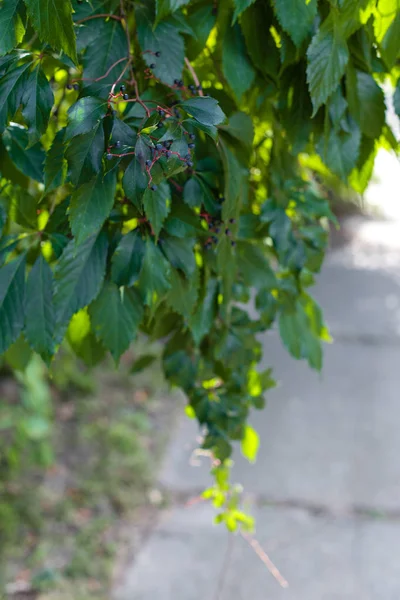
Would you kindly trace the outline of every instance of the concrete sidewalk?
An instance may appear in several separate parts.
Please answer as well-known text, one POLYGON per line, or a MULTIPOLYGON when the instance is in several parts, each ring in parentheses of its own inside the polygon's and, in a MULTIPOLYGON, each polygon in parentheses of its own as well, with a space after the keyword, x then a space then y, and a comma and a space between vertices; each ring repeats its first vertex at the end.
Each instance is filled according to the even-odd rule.
MULTIPOLYGON (((251 467, 238 453, 232 479, 242 483, 250 497, 249 510, 256 516, 258 540, 290 584, 283 590, 241 536, 230 536, 220 527, 212 526, 213 508, 199 503, 189 509, 178 503, 162 513, 159 524, 126 574, 115 595, 116 600, 310 600, 400 600, 400 227, 392 222, 372 222, 355 219, 347 224, 351 242, 330 252, 315 292, 336 342, 326 348, 324 369, 321 375, 311 372, 307 365, 290 359, 274 332, 264 336, 265 366, 272 365, 280 386, 269 393, 267 409, 253 415, 253 423, 260 435, 261 445, 257 463, 251 467)), ((159 482, 177 498, 194 496, 209 484, 208 465, 193 466, 189 465, 197 431, 190 420, 182 420, 178 433, 171 446, 159 482)))

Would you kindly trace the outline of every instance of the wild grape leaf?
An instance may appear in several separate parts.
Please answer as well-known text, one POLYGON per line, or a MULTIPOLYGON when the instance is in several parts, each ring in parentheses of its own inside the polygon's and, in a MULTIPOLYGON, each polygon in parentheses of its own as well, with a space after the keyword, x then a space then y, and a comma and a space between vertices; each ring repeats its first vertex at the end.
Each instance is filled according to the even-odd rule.
POLYGON ((186 10, 185 21, 194 33, 191 37, 185 40, 186 54, 189 60, 194 60, 203 50, 216 21, 216 15, 214 14, 213 7, 209 2, 205 2, 200 4, 201 5, 190 3, 186 10))
POLYGON ((198 179, 194 177, 190 177, 186 182, 184 186, 183 195, 183 199, 186 204, 192 208, 196 207, 200 207, 203 202, 203 190, 198 179))
POLYGON ((226 118, 218 103, 218 101, 213 98, 206 96, 202 97, 193 97, 182 102, 178 105, 181 107, 197 121, 207 126, 211 126, 221 124, 226 118))
POLYGON ((196 120, 191 118, 187 118, 184 122, 189 125, 190 125, 194 128, 204 132, 209 136, 215 141, 218 139, 218 128, 213 125, 205 125, 196 120))
POLYGON ((21 103, 27 71, 30 67, 30 63, 24 63, 23 65, 9 69, 6 73, 0 80, 0 133, 2 133, 7 124, 9 118, 13 118, 18 108, 21 103))
POLYGON ((103 125, 100 121, 89 133, 74 137, 69 144, 65 153, 68 163, 69 171, 69 175, 73 184, 78 185, 88 181, 98 174, 101 168, 104 151, 104 134, 103 125))
POLYGON ((57 329, 57 342, 61 341, 71 317, 78 311, 92 302, 99 292, 104 278, 108 245, 106 233, 91 236, 81 245, 77 248, 75 240, 71 240, 64 250, 56 266, 54 288, 54 301, 57 329))
POLYGON ((166 300, 170 307, 176 312, 180 314, 187 319, 189 319, 195 308, 198 295, 198 284, 197 277, 193 277, 189 280, 184 277, 177 271, 173 269, 170 276, 171 287, 167 294, 166 300))
POLYGON ((241 451, 244 457, 248 459, 249 462, 254 463, 257 457, 258 450, 260 441, 257 432, 250 425, 246 425, 243 438, 241 441, 241 451))
POLYGON ((228 144, 221 139, 220 142, 220 148, 225 174, 225 188, 224 193, 225 201, 223 205, 222 215, 224 220, 228 220, 230 218, 236 218, 239 208, 239 200, 241 196, 243 182, 246 173, 239 163, 236 157, 233 153, 228 144))
POLYGON ((275 10, 279 21, 283 28, 290 36, 298 48, 312 30, 312 26, 317 13, 317 0, 310 0, 307 2, 304 0, 274 0, 275 10))
POLYGON ((156 0, 156 25, 163 19, 172 13, 176 11, 181 7, 189 3, 191 0, 156 0))
POLYGON ((41 253, 30 271, 26 284, 25 305, 25 336, 30 345, 36 352, 40 354, 47 363, 54 353, 54 342, 53 338, 55 329, 55 316, 53 302, 53 274, 51 269, 41 253))
POLYGON ((117 285, 111 282, 106 282, 103 288, 98 296, 90 306, 89 311, 94 331, 96 335, 110 351, 117 364, 121 355, 126 351, 136 335, 137 330, 143 314, 143 306, 139 296, 133 291, 124 290, 121 298, 121 293, 117 285))
POLYGON ((75 136, 87 133, 100 124, 100 122, 105 116, 107 112, 107 104, 105 101, 98 98, 89 96, 81 98, 68 110, 68 124, 66 128, 65 141, 69 141, 75 136))
POLYGON ((19 12, 22 4, 22 0, 4 0, 0 6, 0 55, 6 54, 15 48, 22 40, 25 33, 25 28, 19 12))
POLYGON ((211 278, 204 284, 200 293, 200 297, 195 311, 190 319, 189 326, 196 344, 199 345, 204 336, 210 331, 211 327, 217 311, 217 302, 218 282, 216 278, 211 278))
POLYGON ((238 17, 250 6, 256 1, 254 0, 234 0, 234 6, 235 8, 232 22, 235 23, 238 17))
POLYGON ((163 295, 170 287, 169 277, 170 273, 170 268, 169 264, 162 254, 160 249, 155 244, 151 238, 147 238, 145 242, 145 252, 141 271, 139 279, 139 288, 144 298, 144 302, 148 305, 152 303, 153 295, 156 294, 159 296, 163 295))
POLYGON ((350 112, 360 127, 363 134, 372 138, 379 138, 385 123, 385 114, 386 110, 383 92, 381 88, 375 81, 372 75, 351 67, 347 72, 347 96, 350 112))
POLYGON ((137 136, 135 131, 126 123, 118 118, 114 118, 111 137, 111 144, 115 144, 118 140, 121 145, 121 149, 118 150, 118 152, 131 151, 134 147, 136 142, 137 136))
POLYGON ((164 223, 164 230, 172 236, 182 238, 194 237, 199 234, 203 234, 204 230, 201 226, 198 216, 187 206, 173 202, 170 213, 167 219, 164 223))
POLYGON ((264 288, 271 289, 276 286, 276 279, 274 273, 264 252, 258 247, 253 244, 245 242, 240 242, 238 245, 238 267, 246 284, 257 289, 264 288))
POLYGON ((349 54, 346 39, 342 36, 340 28, 336 26, 334 18, 330 15, 324 22, 312 40, 307 52, 308 61, 307 74, 307 80, 315 114, 320 106, 325 103, 338 86, 343 75, 349 58, 349 54))
POLYGON ((38 205, 36 199, 24 189, 14 185, 14 192, 11 200, 9 212, 10 218, 11 220, 25 228, 36 230, 37 226, 37 213, 38 205))
POLYGON ((129 200, 140 210, 142 201, 143 195, 147 188, 148 182, 148 177, 141 167, 138 160, 134 157, 129 164, 124 174, 122 182, 124 191, 129 200))
POLYGON ((347 181, 347 177, 351 171, 356 165, 359 153, 361 138, 361 132, 354 120, 349 119, 348 130, 337 130, 332 127, 327 140, 321 139, 317 146, 317 150, 322 159, 331 171, 340 177, 343 181, 347 181))
POLYGON ((45 157, 45 153, 40 143, 36 143, 35 145, 28 147, 29 141, 27 130, 21 126, 16 124, 10 124, 3 134, 3 139, 4 145, 13 163, 24 175, 42 183, 43 181, 43 165, 45 157))
POLYGON ((65 148, 64 143, 65 127, 57 132, 52 144, 46 155, 44 167, 44 179, 45 189, 44 193, 49 193, 64 183, 66 175, 66 170, 67 164, 65 158, 65 148))
POLYGON ((174 81, 181 79, 184 62, 184 42, 177 29, 173 24, 166 22, 161 22, 154 29, 153 24, 153 17, 148 7, 142 6, 137 6, 136 10, 137 28, 137 36, 143 53, 143 58, 148 66, 155 63, 155 67, 152 70, 156 78, 168 85, 174 85, 174 81), (160 57, 155 56, 155 52, 162 52, 160 57))
POLYGON ((131 286, 138 280, 142 266, 145 250, 145 243, 139 231, 133 230, 123 236, 114 253, 112 259, 112 266, 111 273, 113 281, 120 286, 124 285, 131 286))
POLYGON ((259 25, 264 23, 272 25, 273 17, 272 10, 268 2, 256 2, 249 7, 242 15, 240 24, 245 38, 247 50, 251 58, 254 65, 266 76, 275 80, 278 78, 280 68, 281 68, 279 51, 273 38, 268 28, 259 25))
POLYGON ((70 0, 24 0, 27 8, 30 19, 41 40, 59 51, 63 50, 75 63, 77 62, 75 34, 73 25, 72 14, 72 8, 70 0))
MULTIPOLYGON (((224 76, 239 102, 244 94, 253 84, 256 74, 255 70, 248 56, 242 32, 239 25, 235 24, 234 26, 227 29, 223 39, 222 52, 222 68, 224 76)), ((214 125, 219 123, 210 123, 214 125)))
POLYGON ((400 53, 400 13, 397 12, 396 16, 394 20, 387 31, 381 43, 380 48, 383 58, 389 69, 393 68, 400 53))
POLYGON ((296 302, 295 307, 281 312, 279 319, 279 330, 281 338, 285 346, 294 357, 298 359, 307 359, 311 367, 320 370, 322 366, 322 351, 320 339, 311 329, 309 316, 300 302, 296 302))
MULTIPOLYGON (((145 140, 142 136, 138 136, 135 146, 135 156, 140 165, 142 170, 146 169, 145 168, 146 161, 150 159, 151 153, 149 144, 145 140)), ((149 139, 145 135, 146 139, 149 139)))
POLYGON ((82 61, 84 69, 84 78, 88 81, 84 81, 83 94, 86 96, 97 96, 103 98, 107 98, 113 84, 123 71, 126 66, 126 61, 122 61, 123 57, 128 57, 127 39, 123 28, 120 22, 114 19, 107 21, 100 19, 95 19, 84 24, 84 28, 90 35, 88 44, 82 61), (111 68, 119 59, 121 62, 111 68), (89 81, 101 78, 97 81, 89 81))
POLYGON ((183 272, 188 278, 192 276, 196 269, 196 263, 193 250, 194 242, 194 238, 180 238, 170 236, 166 237, 163 237, 161 241, 161 248, 164 254, 172 266, 183 271, 183 272))
POLYGON ((21 255, 0 268, 0 355, 4 354, 7 349, 18 337, 24 325, 24 307, 25 285, 25 255, 21 255))
POLYGON ((71 197, 69 215, 72 233, 75 237, 77 246, 86 240, 89 236, 98 232, 109 215, 113 205, 116 187, 116 171, 114 170, 107 173, 104 177, 101 171, 96 178, 78 187, 71 197))
POLYGON ((155 235, 157 239, 165 219, 169 213, 171 202, 171 193, 169 185, 165 180, 158 185, 156 190, 146 189, 143 198, 143 203, 146 214, 155 235))
POLYGON ((225 125, 221 126, 221 130, 229 134, 233 138, 241 143, 249 150, 253 144, 254 132, 253 123, 251 117, 245 113, 241 112, 237 112, 230 115, 228 123, 225 125))
POLYGON ((28 126, 28 132, 29 146, 35 144, 46 131, 48 124, 51 110, 54 100, 52 89, 40 65, 39 65, 28 74, 24 83, 24 88, 21 101, 23 105, 22 113, 25 121, 28 126))

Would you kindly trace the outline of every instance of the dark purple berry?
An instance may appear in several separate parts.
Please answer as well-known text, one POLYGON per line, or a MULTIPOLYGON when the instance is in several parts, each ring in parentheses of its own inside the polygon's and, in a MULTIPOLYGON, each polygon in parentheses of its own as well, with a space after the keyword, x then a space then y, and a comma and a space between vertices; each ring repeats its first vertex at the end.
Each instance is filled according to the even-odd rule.
POLYGON ((118 115, 117 114, 117 109, 116 111, 115 109, 111 111, 111 114, 114 116, 118 115))
POLYGON ((129 98, 129 96, 126 92, 124 95, 123 93, 123 98, 124 100, 128 100, 129 98))
POLYGON ((231 235, 231 231, 227 228, 225 231, 225 233, 227 236, 231 235))
POLYGON ((215 229, 215 233, 218 233, 216 234, 220 233, 220 228, 218 227, 216 228, 215 229))
POLYGON ((215 244, 218 243, 218 238, 215 236, 213 236, 212 239, 215 244))
POLYGON ((157 186, 154 184, 153 184, 150 189, 153 191, 156 191, 157 190, 157 186))
POLYGON ((174 83, 175 85, 179 85, 179 80, 178 79, 174 79, 174 83))
POLYGON ((152 163, 152 161, 150 160, 146 160, 146 161, 145 163, 147 167, 151 167, 152 163))
POLYGON ((196 89, 199 91, 203 90, 202 89, 202 86, 200 85, 198 85, 196 89))
POLYGON ((171 154, 171 151, 168 150, 165 155, 166 155, 167 158, 170 158, 171 154))
POLYGON ((119 140, 115 142, 115 146, 116 148, 120 148, 121 146, 121 140, 120 142, 119 140))
POLYGON ((120 91, 123 92, 125 92, 126 88, 124 84, 123 83, 120 87, 120 91))
POLYGON ((161 109, 159 109, 158 112, 161 117, 164 117, 165 115, 165 111, 161 109))
POLYGON ((230 220, 229 218, 229 222, 232 224, 234 224, 236 222, 235 218, 231 218, 230 220))
POLYGON ((79 91, 79 84, 75 83, 74 85, 73 83, 73 88, 75 91, 79 91))
POLYGON ((156 57, 160 57, 161 55, 161 51, 156 51, 155 54, 156 57))
POLYGON ((68 90, 72 90, 73 89, 73 85, 69 83, 66 85, 66 87, 68 90))
POLYGON ((194 91, 195 91, 195 86, 192 84, 191 83, 188 87, 189 90, 194 91))
POLYGON ((232 241, 231 244, 232 247, 236 246, 236 242, 234 241, 232 241))
POLYGON ((150 69, 152 69, 152 70, 156 68, 156 64, 155 63, 151 63, 153 64, 150 64, 150 69))
POLYGON ((113 154, 109 153, 108 152, 106 156, 107 160, 112 160, 113 158, 113 154))
POLYGON ((193 167, 193 162, 191 161, 187 161, 187 163, 186 163, 189 168, 193 167))
POLYGON ((191 140, 195 140, 196 139, 196 135, 192 133, 191 134, 190 132, 189 137, 191 140))
POLYGON ((161 143, 157 143, 155 146, 157 150, 161 150, 163 149, 163 145, 161 143))
POLYGON ((193 143, 189 143, 188 146, 188 148, 192 149, 195 148, 195 144, 193 143))
POLYGON ((164 125, 162 121, 161 121, 157 123, 157 128, 162 128, 164 125))
POLYGON ((179 87, 183 87, 184 83, 183 80, 179 80, 178 85, 179 87))

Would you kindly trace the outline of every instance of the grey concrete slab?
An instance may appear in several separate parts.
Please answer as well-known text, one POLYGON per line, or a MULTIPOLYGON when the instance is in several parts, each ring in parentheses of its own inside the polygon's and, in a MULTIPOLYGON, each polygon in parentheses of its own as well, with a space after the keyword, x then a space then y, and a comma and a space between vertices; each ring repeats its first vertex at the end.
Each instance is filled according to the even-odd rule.
POLYGON ((317 600, 398 600, 400 596, 400 575, 399 566, 400 546, 400 523, 369 520, 347 517, 313 516, 304 511, 276 508, 263 508, 255 511, 257 522, 257 538, 263 548, 290 585, 287 589, 282 589, 247 543, 239 537, 234 540, 231 561, 226 574, 223 591, 220 600, 317 600))
POLYGON ((126 572, 113 594, 113 600, 199 600, 205 598, 213 598, 218 586, 219 575, 225 557, 228 540, 228 534, 224 529, 213 525, 214 508, 207 504, 200 504, 187 508, 180 506, 163 513, 156 528, 135 559, 133 565, 127 568, 126 572))
MULTIPOLYGON (((306 364, 291 359, 273 334, 264 338, 265 352, 265 365, 273 365, 277 377, 281 382, 280 387, 269 392, 267 409, 259 413, 254 413, 251 420, 262 438, 257 463, 251 466, 236 452, 234 478, 243 484, 247 492, 278 500, 296 499, 302 502, 327 505, 336 508, 352 506, 373 506, 388 510, 400 510, 400 346, 379 346, 337 342, 326 347, 325 365, 322 374, 313 373, 306 364)), ((190 465, 190 454, 195 445, 195 426, 188 421, 183 421, 165 462, 161 477, 162 484, 176 491, 196 491, 209 483, 208 462, 199 460, 201 467, 190 465)))

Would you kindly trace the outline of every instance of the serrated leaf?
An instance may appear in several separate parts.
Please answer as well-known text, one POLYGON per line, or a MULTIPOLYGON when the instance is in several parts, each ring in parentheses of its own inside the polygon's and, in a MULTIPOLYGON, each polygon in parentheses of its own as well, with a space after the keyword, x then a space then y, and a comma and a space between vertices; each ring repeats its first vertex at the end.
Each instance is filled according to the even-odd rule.
POLYGON ((241 16, 241 26, 245 39, 247 49, 253 63, 264 75, 275 80, 278 78, 280 67, 280 54, 275 42, 268 28, 273 24, 273 17, 272 10, 268 3, 264 2, 257 2, 249 7, 241 16), (262 23, 264 27, 259 26, 262 23))
POLYGON ((129 200, 140 210, 144 193, 146 191, 148 183, 148 177, 141 167, 138 160, 134 157, 129 164, 125 171, 122 182, 124 191, 129 200))
POLYGON ((131 295, 128 290, 124 290, 122 298, 118 285, 107 281, 99 295, 89 308, 89 312, 96 336, 102 341, 107 349, 109 349, 115 361, 118 363, 120 356, 126 351, 136 335, 137 329, 143 314, 143 306, 138 295, 133 291, 131 295))
POLYGON ((244 432, 244 435, 241 441, 241 449, 243 456, 249 460, 249 462, 254 463, 256 459, 259 447, 260 442, 259 437, 257 433, 250 425, 246 425, 244 432))
POLYGON ((4 0, 0 5, 0 55, 6 54, 15 48, 22 40, 25 33, 25 29, 19 12, 22 4, 21 0, 4 0))
POLYGON ((94 128, 99 125, 101 120, 106 116, 107 110, 107 103, 100 99, 95 97, 88 96, 80 99, 68 110, 68 123, 65 134, 65 141, 69 141, 75 136, 88 133, 94 128))
POLYGON ((209 136, 215 141, 218 139, 218 129, 213 125, 206 125, 195 120, 195 119, 187 118, 189 119, 185 119, 185 123, 192 125, 192 127, 204 132, 209 136))
POLYGON ((198 179, 194 177, 189 178, 184 185, 183 195, 183 199, 186 204, 192 208, 200 207, 203 202, 203 190, 198 179))
POLYGON ((35 230, 37 227, 37 200, 25 190, 21 188, 15 188, 15 190, 11 200, 10 209, 10 219, 25 228, 35 230))
POLYGON ((325 103, 338 86, 343 75, 349 58, 349 54, 346 41, 342 36, 340 28, 336 26, 333 18, 330 15, 323 23, 319 30, 313 38, 307 52, 308 61, 307 74, 307 79, 314 110, 314 116, 319 107, 325 103))
MULTIPOLYGON (((248 56, 240 25, 236 24, 232 27, 228 28, 224 36, 222 46, 222 68, 224 76, 239 103, 244 93, 249 90, 253 83, 256 75, 255 70, 248 56)), ((218 122, 208 124, 216 125, 218 122)))
POLYGON ((196 344, 199 345, 204 336, 209 333, 217 311, 217 302, 218 282, 216 278, 211 278, 206 283, 201 293, 197 307, 189 322, 189 326, 196 344))
POLYGON ((191 0, 156 0, 156 25, 163 19, 169 15, 173 13, 183 6, 189 3, 191 0))
POLYGON ((186 206, 181 204, 176 204, 175 201, 172 205, 170 214, 164 224, 164 230, 172 236, 181 238, 194 237, 194 236, 204 232, 200 224, 198 216, 186 206))
POLYGON ((393 68, 400 53, 400 13, 397 13, 395 18, 386 33, 381 43, 380 47, 383 58, 389 69, 393 68))
POLYGON ((199 5, 190 3, 186 10, 185 19, 186 24, 190 27, 194 34, 190 38, 185 40, 186 55, 190 60, 194 60, 203 50, 216 21, 216 15, 214 14, 213 7, 208 1, 199 5))
POLYGON ((271 289, 276 286, 276 279, 273 271, 265 254, 259 247, 247 242, 240 242, 238 245, 238 267, 246 284, 257 289, 266 288, 271 289))
POLYGON ((21 126, 16 124, 10 124, 3 134, 3 139, 4 145, 12 161, 19 170, 25 175, 39 182, 43 182, 43 167, 45 156, 42 146, 38 143, 28 148, 29 140, 27 130, 21 126))
MULTIPOLYGON (((145 141, 142 136, 138 136, 135 146, 135 156, 140 165, 142 170, 144 171, 146 162, 150 158, 151 154, 149 145, 145 141)), ((147 137, 146 135, 146 139, 148 139, 147 137)))
POLYGON ((225 200, 222 211, 222 216, 224 220, 237 217, 240 206, 241 195, 245 172, 239 163, 236 157, 233 153, 228 144, 221 139, 220 142, 220 151, 221 153, 225 176, 225 188, 224 192, 225 200))
POLYGON ((353 117, 360 127, 362 133, 367 136, 373 138, 379 138, 385 123, 385 114, 386 110, 383 91, 370 74, 361 71, 350 67, 347 72, 347 98, 349 105, 349 109, 353 117))
POLYGON ((171 201, 171 193, 169 184, 163 180, 154 191, 149 188, 146 189, 143 198, 143 203, 146 214, 155 235, 157 239, 165 219, 169 213, 171 201))
POLYGON ((161 247, 164 254, 172 266, 183 271, 188 278, 192 276, 196 268, 196 263, 193 250, 194 243, 194 239, 188 238, 184 239, 170 236, 171 237, 166 237, 161 240, 161 247))
POLYGON ((25 121, 28 126, 28 132, 29 146, 35 144, 46 131, 48 124, 51 110, 54 100, 52 89, 41 67, 39 65, 28 74, 24 83, 24 89, 21 101, 23 105, 22 113, 25 121))
POLYGON ((139 231, 135 230, 123 236, 114 253, 112 259, 112 267, 111 272, 113 281, 120 285, 132 286, 138 280, 142 265, 145 252, 145 243, 139 231))
POLYGON ((65 155, 68 162, 69 171, 69 175, 73 184, 78 185, 88 181, 98 174, 101 169, 103 154, 104 156, 104 132, 102 123, 100 123, 88 133, 73 138, 66 150, 65 155))
POLYGON ((227 125, 223 125, 220 129, 245 146, 247 150, 251 149, 253 143, 254 133, 254 129, 252 120, 250 116, 242 112, 236 112, 230 116, 227 125))
POLYGON ((235 8, 232 23, 235 23, 238 17, 250 6, 256 1, 254 0, 234 0, 234 6, 235 8))
MULTIPOLYGON (((282 341, 292 356, 298 359, 307 359, 311 367, 320 370, 322 366, 322 352, 321 343, 318 335, 319 331, 315 331, 310 320, 310 316, 305 309, 301 301, 297 301, 295 307, 286 310, 281 313, 279 319, 279 330, 282 341)), ((321 326, 317 329, 321 330, 321 326)))
POLYGON ((25 256, 22 255, 10 262, 0 268, 0 356, 4 353, 11 344, 16 341, 24 325, 24 307, 25 285, 25 256))
POLYGON ((348 130, 346 131, 332 128, 329 133, 327 140, 321 139, 317 146, 317 150, 323 160, 332 172, 339 176, 342 180, 346 181, 349 174, 356 165, 359 152, 361 137, 361 132, 354 120, 349 119, 348 130))
POLYGON ((25 335, 31 347, 47 362, 54 353, 54 342, 53 338, 55 329, 55 316, 53 302, 53 273, 47 262, 41 253, 30 271, 26 284, 25 305, 25 335))
POLYGON ((54 303, 57 327, 57 340, 60 341, 71 318, 76 312, 91 303, 99 292, 104 278, 108 245, 106 233, 101 233, 88 238, 81 246, 76 247, 75 240, 71 240, 64 250, 56 266, 54 288, 54 303))
POLYGON ((202 97, 196 97, 188 99, 178 105, 185 110, 189 114, 197 121, 202 124, 208 126, 214 126, 222 123, 226 118, 218 103, 218 101, 213 98, 206 96, 202 97))
POLYGON ((116 171, 111 171, 103 177, 102 172, 93 180, 78 187, 71 197, 69 216, 72 232, 76 239, 76 244, 79 245, 86 240, 89 236, 98 232, 101 228, 109 215, 113 205, 116 187, 116 171))
POLYGON ((170 287, 169 277, 170 273, 170 269, 169 264, 162 254, 160 249, 155 244, 152 239, 147 238, 145 242, 145 252, 141 271, 139 279, 139 287, 147 305, 151 304, 153 299, 153 295, 162 296, 170 287))
POLYGON ((137 359, 135 361, 130 371, 131 374, 135 374, 143 371, 157 360, 157 356, 148 354, 144 354, 146 355, 141 356, 137 359))
POLYGON ((307 2, 304 0, 274 0, 274 5, 278 19, 285 31, 289 34, 296 46, 300 46, 312 29, 313 22, 317 14, 317 0, 310 0, 307 2))
POLYGON ((44 193, 46 194, 52 191, 64 183, 66 175, 67 164, 65 158, 65 151, 64 140, 65 128, 64 128, 57 132, 50 148, 46 154, 44 169, 44 180, 45 188, 44 193))
POLYGON ((143 58, 148 66, 154 62, 155 68, 152 70, 156 78, 168 85, 174 85, 174 80, 181 78, 184 62, 184 44, 183 40, 175 26, 167 22, 160 23, 153 29, 153 18, 148 7, 141 6, 136 8, 137 28, 137 36, 143 53, 143 58), (161 51, 161 57, 155 57, 154 53, 161 51))
POLYGON ((176 312, 180 314, 187 319, 189 319, 196 305, 198 293, 198 285, 197 278, 193 277, 189 280, 184 277, 177 271, 174 268, 171 272, 170 283, 171 281, 171 288, 168 293, 166 299, 170 307, 176 312))
POLYGON ((70 0, 24 0, 27 8, 30 19, 41 40, 59 51, 63 50, 76 64, 77 61, 75 35, 72 18, 72 8, 70 0))
POLYGON ((8 122, 8 118, 13 118, 18 108, 21 103, 24 90, 24 85, 30 63, 24 63, 23 65, 14 67, 8 70, 4 76, 0 80, 0 133, 3 131, 8 122))

